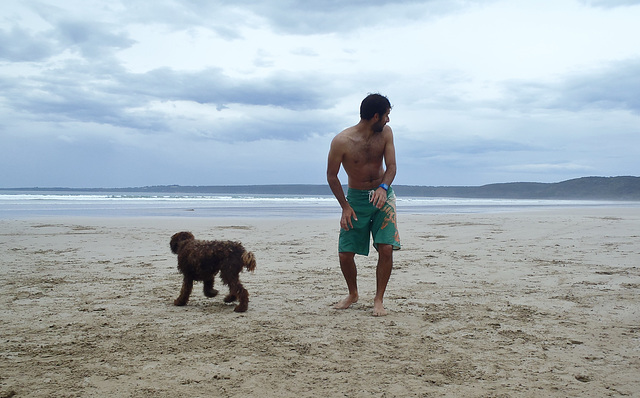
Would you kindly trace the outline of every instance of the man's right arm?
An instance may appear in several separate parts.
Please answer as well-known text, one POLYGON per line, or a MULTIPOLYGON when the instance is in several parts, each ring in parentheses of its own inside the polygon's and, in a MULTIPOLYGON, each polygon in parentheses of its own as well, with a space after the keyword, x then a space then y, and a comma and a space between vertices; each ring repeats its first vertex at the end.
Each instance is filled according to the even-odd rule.
POLYGON ((327 181, 332 192, 338 201, 342 209, 342 215, 340 223, 341 228, 347 230, 353 227, 352 222, 352 218, 357 220, 355 213, 349 204, 345 196, 338 174, 342 163, 343 153, 338 137, 337 137, 332 141, 329 153, 327 167, 327 181))

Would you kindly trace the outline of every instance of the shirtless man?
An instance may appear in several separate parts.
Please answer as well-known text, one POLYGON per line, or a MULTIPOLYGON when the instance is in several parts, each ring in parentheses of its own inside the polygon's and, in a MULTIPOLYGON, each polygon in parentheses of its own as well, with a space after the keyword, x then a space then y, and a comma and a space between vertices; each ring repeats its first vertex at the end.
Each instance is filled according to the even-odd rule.
POLYGON ((388 125, 391 106, 387 98, 378 94, 371 94, 362 101, 360 109, 360 119, 359 123, 342 131, 332 141, 328 157, 327 181, 342 209, 340 224, 339 253, 340 266, 348 288, 348 296, 335 305, 335 309, 346 309, 358 301, 357 272, 355 261, 355 254, 368 255, 371 235, 378 254, 376 292, 373 311, 373 316, 382 316, 387 314, 383 304, 383 297, 391 274, 394 250, 400 249, 400 241, 396 223, 395 194, 390 186, 396 176, 396 161, 392 130, 388 125), (338 176, 341 165, 348 176, 348 192, 346 197, 338 176))

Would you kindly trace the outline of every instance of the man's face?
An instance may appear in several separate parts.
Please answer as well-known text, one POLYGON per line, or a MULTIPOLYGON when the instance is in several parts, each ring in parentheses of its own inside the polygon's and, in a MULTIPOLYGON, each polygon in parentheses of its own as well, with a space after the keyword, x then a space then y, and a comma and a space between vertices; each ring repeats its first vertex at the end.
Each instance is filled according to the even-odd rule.
POLYGON ((377 116, 378 116, 378 120, 373 126, 373 131, 377 133, 382 132, 384 127, 390 120, 389 118, 390 110, 387 110, 383 116, 381 118, 378 113, 377 116))

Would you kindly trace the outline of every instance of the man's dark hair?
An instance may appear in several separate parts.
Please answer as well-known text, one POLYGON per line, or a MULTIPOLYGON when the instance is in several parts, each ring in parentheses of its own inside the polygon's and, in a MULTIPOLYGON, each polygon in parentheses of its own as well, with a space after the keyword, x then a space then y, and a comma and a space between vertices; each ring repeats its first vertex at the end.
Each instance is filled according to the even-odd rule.
POLYGON ((389 110, 391 109, 391 105, 388 99, 384 96, 380 94, 369 94, 362 102, 360 108, 360 115, 361 119, 365 120, 369 120, 373 118, 376 113, 381 117, 389 110))

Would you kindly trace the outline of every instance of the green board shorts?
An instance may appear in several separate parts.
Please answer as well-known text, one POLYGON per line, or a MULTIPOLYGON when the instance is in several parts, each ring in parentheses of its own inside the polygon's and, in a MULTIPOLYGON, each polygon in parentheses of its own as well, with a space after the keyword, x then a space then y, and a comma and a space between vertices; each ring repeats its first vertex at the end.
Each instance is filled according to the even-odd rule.
POLYGON ((355 253, 361 255, 368 256, 370 247, 370 236, 373 236, 373 244, 377 251, 379 244, 388 244, 392 245, 394 250, 398 250, 401 248, 396 216, 396 197, 393 190, 390 186, 387 192, 387 200, 381 209, 376 208, 370 201, 370 196, 375 191, 371 190, 359 190, 349 188, 347 194, 347 201, 356 213, 358 220, 352 219, 353 228, 348 230, 340 229, 338 252, 344 252, 355 253))

